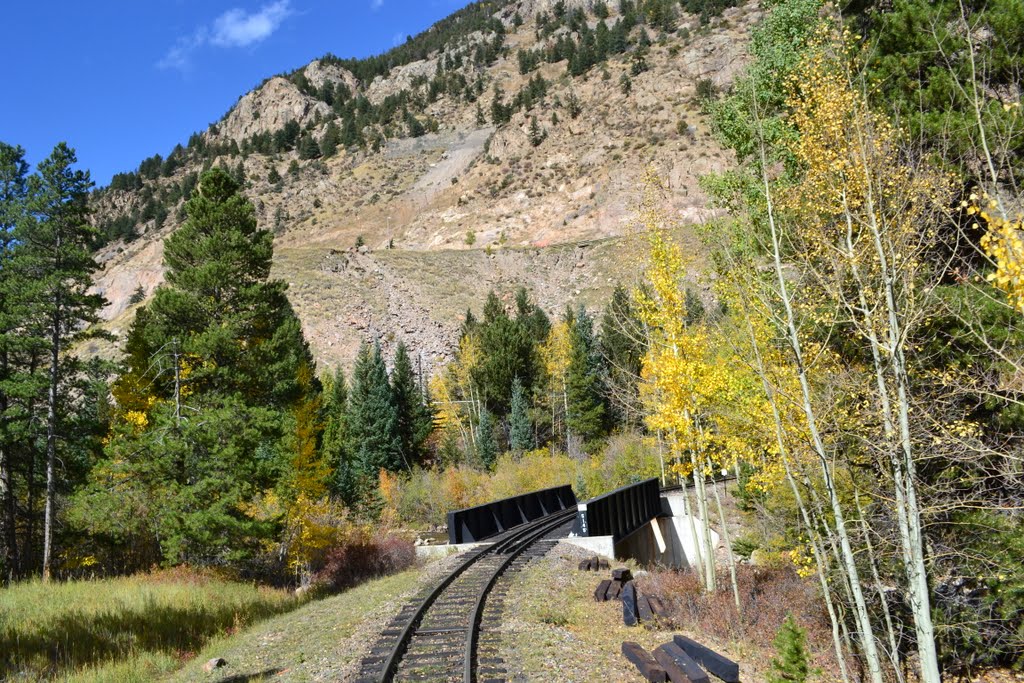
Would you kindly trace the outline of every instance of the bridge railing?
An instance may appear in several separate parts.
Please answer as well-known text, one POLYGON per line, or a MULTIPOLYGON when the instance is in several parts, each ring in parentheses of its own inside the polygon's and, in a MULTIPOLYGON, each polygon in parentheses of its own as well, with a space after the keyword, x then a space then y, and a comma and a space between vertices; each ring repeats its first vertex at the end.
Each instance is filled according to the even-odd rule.
POLYGON ((578 504, 578 512, 572 533, 578 536, 613 536, 615 543, 628 536, 662 513, 659 482, 656 477, 634 484, 624 486, 603 495, 578 504))
POLYGON ((449 540, 449 544, 455 544, 480 541, 503 532, 508 529, 574 506, 578 503, 570 485, 565 485, 536 491, 465 509, 449 512, 447 516, 449 540))

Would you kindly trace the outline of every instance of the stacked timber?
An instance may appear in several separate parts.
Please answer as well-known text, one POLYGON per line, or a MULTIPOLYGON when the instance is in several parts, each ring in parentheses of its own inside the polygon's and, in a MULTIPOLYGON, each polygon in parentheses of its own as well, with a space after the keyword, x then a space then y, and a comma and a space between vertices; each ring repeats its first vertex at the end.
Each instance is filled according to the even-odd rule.
POLYGON ((645 650, 635 642, 623 642, 622 653, 638 670, 645 679, 654 683, 710 683, 709 673, 727 683, 739 683, 739 668, 738 664, 689 638, 677 634, 672 640, 657 647, 652 653, 645 650))
POLYGON ((609 562, 603 558, 595 557, 579 561, 578 569, 581 571, 597 571, 606 570, 610 568, 609 562))

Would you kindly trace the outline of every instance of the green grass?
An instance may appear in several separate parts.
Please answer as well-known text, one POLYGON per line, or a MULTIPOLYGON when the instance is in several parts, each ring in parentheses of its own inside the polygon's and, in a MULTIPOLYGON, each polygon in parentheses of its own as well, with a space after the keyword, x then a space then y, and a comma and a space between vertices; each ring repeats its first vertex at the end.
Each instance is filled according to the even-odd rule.
POLYGON ((208 681, 257 681, 266 679, 292 682, 324 680, 351 680, 366 645, 363 639, 383 625, 366 624, 367 619, 387 620, 399 609, 405 598, 398 599, 418 588, 421 576, 420 569, 413 569, 387 577, 370 581, 335 596, 315 601, 289 613, 269 619, 239 634, 212 639, 188 664, 168 679, 174 683, 188 683, 208 681), (204 673, 203 664, 215 657, 224 658, 228 664, 214 673, 204 673))
POLYGON ((180 570, 113 579, 44 584, 38 581, 25 582, 0 590, 0 679, 98 681, 145 681, 172 670, 214 637, 232 633, 268 617, 294 609, 301 603, 287 591, 268 589, 180 570))

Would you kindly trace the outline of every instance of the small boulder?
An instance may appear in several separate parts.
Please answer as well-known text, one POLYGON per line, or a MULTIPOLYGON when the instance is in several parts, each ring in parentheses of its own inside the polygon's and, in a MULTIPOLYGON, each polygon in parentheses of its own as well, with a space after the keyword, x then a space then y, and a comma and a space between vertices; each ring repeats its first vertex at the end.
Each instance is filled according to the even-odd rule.
POLYGON ((225 659, 217 657, 207 661, 203 666, 203 670, 206 672, 211 672, 217 669, 224 667, 227 663, 225 659))

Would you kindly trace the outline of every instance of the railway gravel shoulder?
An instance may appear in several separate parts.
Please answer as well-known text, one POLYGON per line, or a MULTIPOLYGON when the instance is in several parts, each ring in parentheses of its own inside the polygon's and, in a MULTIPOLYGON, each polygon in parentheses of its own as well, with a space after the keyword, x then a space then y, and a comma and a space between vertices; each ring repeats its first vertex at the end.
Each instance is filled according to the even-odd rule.
POLYGON ((291 612, 267 620, 237 634, 212 641, 182 668, 165 679, 168 683, 246 681, 272 680, 291 683, 354 680, 361 659, 388 622, 408 600, 425 586, 432 585, 451 569, 455 556, 450 556, 405 572, 368 582, 338 595, 314 601, 291 612), (203 663, 215 657, 226 659, 227 665, 210 673, 202 671, 203 663))

